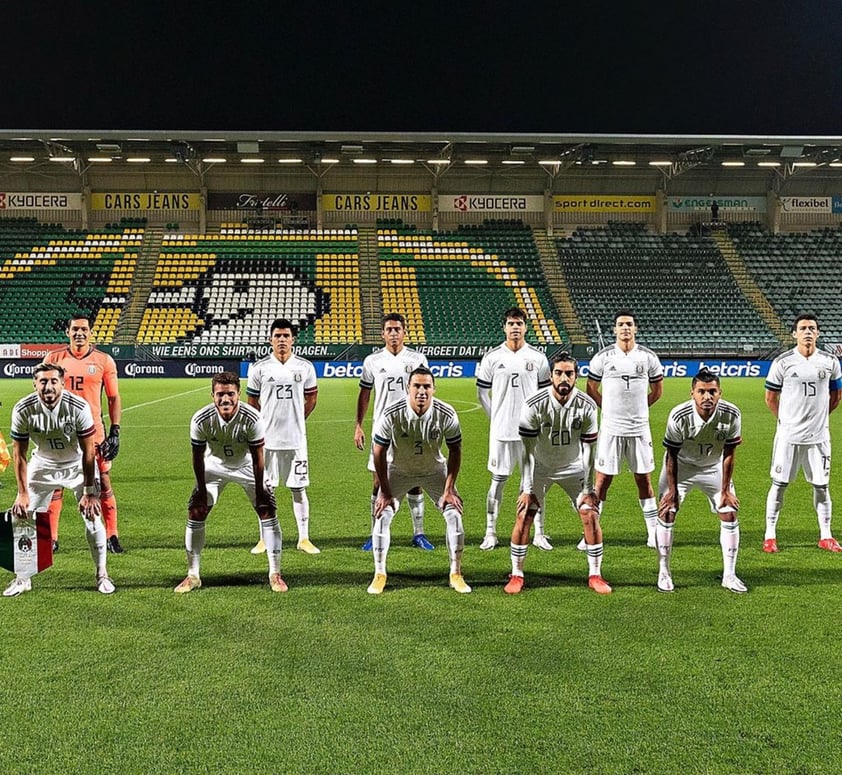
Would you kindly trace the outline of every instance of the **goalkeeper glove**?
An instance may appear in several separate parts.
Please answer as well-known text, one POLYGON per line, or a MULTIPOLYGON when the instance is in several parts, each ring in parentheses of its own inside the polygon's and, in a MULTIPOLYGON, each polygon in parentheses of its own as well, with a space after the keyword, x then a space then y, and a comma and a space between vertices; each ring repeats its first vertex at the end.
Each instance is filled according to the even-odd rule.
POLYGON ((99 450, 100 454, 104 460, 109 461, 113 460, 117 455, 119 451, 120 441, 119 442, 120 425, 116 424, 112 424, 108 437, 99 445, 99 450))

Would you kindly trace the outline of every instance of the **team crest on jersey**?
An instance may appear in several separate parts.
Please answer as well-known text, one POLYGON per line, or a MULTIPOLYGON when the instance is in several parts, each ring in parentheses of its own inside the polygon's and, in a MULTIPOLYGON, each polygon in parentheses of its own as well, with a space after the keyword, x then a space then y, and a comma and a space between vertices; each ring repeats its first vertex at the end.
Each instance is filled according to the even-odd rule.
POLYGON ((301 382, 303 378, 302 374, 299 372, 295 372, 294 377, 294 381, 297 382, 301 382))
POLYGON ((824 369, 820 369, 818 372, 818 379, 822 380, 826 379, 827 375, 827 373, 824 369))
POLYGON ((526 371, 530 372, 534 370, 535 366, 534 362, 530 361, 527 361, 525 367, 526 371))
POLYGON ((72 436, 75 430, 73 424, 68 422, 63 427, 63 433, 68 437, 72 436))
POLYGON ((236 439, 237 442, 242 444, 247 442, 247 440, 246 436, 244 432, 240 432, 242 433, 237 434, 236 439))
POLYGON ((637 364, 636 367, 636 372, 639 376, 644 374, 644 365, 642 364, 637 364))
POLYGON ((87 368, 87 373, 91 375, 95 375, 96 373, 96 366, 90 364, 87 368))
POLYGON ((578 430, 581 429, 582 425, 582 419, 579 417, 575 417, 572 422, 571 426, 574 430, 578 430))
POLYGON ((441 430, 438 428, 432 428, 430 431, 430 436, 431 440, 436 441, 441 438, 441 430))
POLYGON ((409 374, 413 370, 411 364, 406 364, 404 368, 405 372, 405 373, 409 374))
POLYGON ((33 544, 30 538, 24 535, 18 540, 18 550, 24 553, 28 553, 32 551, 33 544))
POLYGON ((722 441, 726 439, 726 434, 724 430, 717 430, 715 437, 717 441, 722 441))

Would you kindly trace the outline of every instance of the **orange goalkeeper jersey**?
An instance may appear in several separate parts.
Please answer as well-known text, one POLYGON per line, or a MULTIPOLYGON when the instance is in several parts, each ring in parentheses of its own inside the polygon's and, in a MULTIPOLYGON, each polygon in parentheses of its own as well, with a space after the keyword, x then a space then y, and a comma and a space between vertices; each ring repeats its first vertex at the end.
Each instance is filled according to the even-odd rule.
POLYGON ((50 352, 44 359, 44 363, 59 364, 65 371, 65 388, 83 398, 90 406, 96 426, 95 442, 100 443, 106 436, 103 422, 101 397, 103 388, 107 397, 118 396, 118 382, 116 365, 112 357, 92 346, 79 358, 68 347, 50 352))

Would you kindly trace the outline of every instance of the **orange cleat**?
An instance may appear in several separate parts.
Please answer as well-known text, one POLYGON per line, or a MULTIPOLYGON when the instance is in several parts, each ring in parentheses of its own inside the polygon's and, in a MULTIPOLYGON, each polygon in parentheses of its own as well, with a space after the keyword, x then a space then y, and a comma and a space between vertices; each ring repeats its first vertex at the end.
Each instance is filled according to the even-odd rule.
POLYGON ((504 586, 504 592, 508 594, 517 594, 522 591, 524 584, 524 577, 521 575, 510 574, 508 583, 504 586))
POLYGON ((613 591, 611 587, 600 575, 591 575, 588 579, 588 587, 599 594, 609 594, 613 591))
POLYGON ((771 538, 769 539, 765 539, 763 545, 763 552, 768 553, 778 553, 778 548, 777 543, 775 538, 771 538))
POLYGON ((818 547, 825 550, 832 552, 842 552, 842 547, 836 539, 832 537, 828 538, 822 539, 818 542, 818 547))

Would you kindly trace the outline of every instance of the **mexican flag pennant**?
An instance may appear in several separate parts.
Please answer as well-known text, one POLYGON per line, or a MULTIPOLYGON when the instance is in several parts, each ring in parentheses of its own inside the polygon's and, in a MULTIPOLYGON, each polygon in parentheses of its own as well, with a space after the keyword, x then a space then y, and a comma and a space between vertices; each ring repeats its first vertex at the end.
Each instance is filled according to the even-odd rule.
POLYGON ((17 574, 29 577, 53 565, 52 544, 48 514, 37 514, 35 519, 21 519, 13 517, 10 510, 0 514, 0 566, 17 574))

